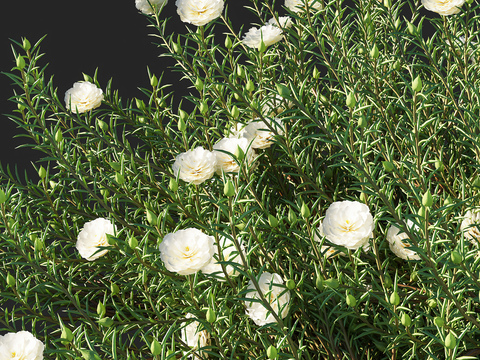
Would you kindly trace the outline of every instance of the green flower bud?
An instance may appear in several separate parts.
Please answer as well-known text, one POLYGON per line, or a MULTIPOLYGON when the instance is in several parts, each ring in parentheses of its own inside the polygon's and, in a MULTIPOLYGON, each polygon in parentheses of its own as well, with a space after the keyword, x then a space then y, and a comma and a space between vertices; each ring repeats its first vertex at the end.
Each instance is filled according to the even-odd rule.
POLYGON ((119 294, 120 291, 119 286, 114 283, 111 283, 110 288, 112 295, 116 295, 119 294))
POLYGON ((269 214, 268 217, 269 224, 272 228, 276 228, 278 225, 278 219, 277 221, 276 217, 271 214, 269 214))
POLYGON ((25 109, 25 105, 23 103, 19 102, 18 104, 17 102, 17 106, 18 110, 23 111, 25 109))
POLYGON ((37 237, 34 241, 34 247, 36 252, 42 251, 44 247, 44 244, 43 240, 37 237))
POLYGON ((178 121, 178 125, 177 126, 179 131, 183 132, 182 133, 186 131, 186 124, 183 118, 181 116, 178 121))
POLYGON ((317 67, 314 67, 313 72, 312 74, 313 78, 317 80, 320 76, 320 72, 318 71, 317 67))
POLYGON ((370 57, 374 59, 377 59, 379 56, 379 50, 376 44, 374 44, 374 45, 370 52, 370 57))
POLYGON ((391 8, 392 4, 391 0, 384 0, 383 3, 386 8, 389 9, 391 8))
POLYGON ((228 197, 231 197, 235 195, 235 189, 233 184, 231 180, 228 180, 224 185, 224 195, 228 197))
POLYGON ((31 45, 29 41, 25 38, 24 37, 22 44, 23 47, 25 51, 28 51, 31 47, 31 45))
POLYGON ((320 273, 316 278, 315 284, 317 289, 319 290, 323 290, 325 285, 324 282, 323 276, 320 273))
POLYGON ((104 132, 108 131, 109 127, 109 125, 105 122, 101 120, 97 119, 97 123, 100 129, 104 132))
POLYGON ((408 327, 411 325, 411 319, 409 315, 407 313, 403 312, 400 319, 403 326, 408 327))
POLYGON ((423 196, 422 199, 422 205, 429 208, 430 207, 433 205, 433 198, 428 189, 423 196))
POLYGON ((101 326, 107 327, 111 327, 112 326, 114 322, 111 318, 106 317, 104 318, 100 318, 102 319, 98 320, 98 324, 101 326))
POLYGON ((436 299, 429 299, 427 303, 428 307, 433 308, 435 308, 437 306, 437 302, 436 299))
POLYGON ((301 210, 301 214, 304 219, 308 219, 310 217, 311 213, 309 209, 305 203, 302 203, 301 210))
POLYGON ((423 218, 425 217, 426 213, 425 207, 423 206, 421 206, 418 211, 418 215, 423 218))
POLYGON ((237 65, 236 72, 239 77, 244 78, 245 76, 245 71, 241 65, 237 65))
POLYGON ((289 279, 286 281, 286 285, 287 289, 291 290, 295 289, 296 285, 295 281, 293 279, 289 279))
POLYGON ((252 80, 248 80, 246 86, 246 90, 250 92, 252 92, 256 89, 255 88, 254 84, 252 80))
POLYGON ((182 48, 179 43, 174 42, 172 45, 172 47, 175 53, 180 54, 181 54, 182 50, 182 48))
POLYGON ((408 32, 412 35, 416 35, 415 34, 417 30, 415 26, 415 25, 410 22, 407 21, 407 28, 408 32))
POLYGON ((456 345, 456 340, 457 340, 455 336, 451 331, 445 338, 445 347, 448 349, 455 349, 456 345))
POLYGON ((433 320, 434 324, 439 327, 443 327, 445 323, 443 318, 441 317, 435 317, 433 320))
POLYGON ((171 177, 173 178, 170 178, 169 185, 169 190, 173 192, 176 192, 178 189, 178 184, 175 178, 171 177))
POLYGON ((139 110, 143 110, 145 109, 145 105, 144 101, 139 99, 135 98, 136 106, 139 110))
POLYGON ((422 81, 420 77, 420 75, 419 75, 413 80, 412 85, 412 89, 416 92, 418 92, 422 90, 422 81))
POLYGON ((100 189, 100 192, 102 196, 107 197, 109 196, 109 190, 105 188, 101 188, 103 189, 100 189))
POLYGON ((6 278, 7 286, 11 287, 15 287, 16 283, 16 281, 14 277, 9 273, 8 273, 6 278))
POLYGON ((360 201, 361 202, 366 204, 368 198, 366 194, 367 193, 362 192, 360 195, 359 199, 360 201))
POLYGON ((346 304, 350 307, 355 307, 357 302, 355 297, 353 295, 349 294, 346 297, 346 304))
POLYGON ((119 171, 121 170, 121 163, 119 162, 109 162, 109 164, 113 170, 118 172, 119 171))
POLYGON ((158 84, 158 80, 156 76, 155 75, 151 75, 153 76, 150 79, 150 84, 152 87, 156 87, 158 84))
POLYGON ((121 172, 116 172, 115 175, 115 180, 119 185, 123 185, 125 183, 125 179, 123 175, 123 174, 119 173, 121 172))
POLYGON ((383 161, 382 164, 384 169, 388 172, 392 172, 394 169, 394 165, 389 161, 383 161))
POLYGON ((135 249, 138 245, 138 241, 134 236, 130 236, 128 240, 128 245, 131 249, 135 249))
POLYGON ((259 45, 258 47, 258 51, 261 53, 265 52, 267 47, 266 46, 264 42, 262 41, 264 40, 262 40, 259 45))
POLYGON ((106 309, 103 303, 101 302, 99 302, 96 309, 98 317, 100 318, 104 317, 106 313, 106 309))
POLYGON ((397 18, 394 24, 395 28, 398 30, 400 28, 401 24, 400 18, 397 18))
POLYGON ((201 114, 204 115, 208 112, 208 105, 206 101, 202 102, 201 103, 199 109, 201 114))
POLYGON ((198 77, 195 82, 195 88, 199 91, 201 91, 203 88, 204 84, 202 80, 198 77))
POLYGON ((45 178, 47 174, 47 173, 44 167, 42 165, 38 171, 38 174, 41 179, 45 179, 45 178))
POLYGON ((290 208, 288 214, 288 218, 287 218, 290 225, 292 225, 297 221, 297 217, 294 211, 290 208))
POLYGON ((453 201, 450 195, 444 200, 444 201, 443 205, 445 206, 452 205, 453 203, 453 201))
POLYGON ((229 36, 227 35, 225 39, 225 47, 228 49, 232 48, 233 45, 231 40, 229 36))
POLYGON ((333 278, 329 278, 324 281, 324 284, 328 287, 334 289, 338 288, 340 284, 338 280, 333 278))
POLYGON ((359 128, 365 128, 367 125, 367 120, 365 116, 363 115, 358 118, 358 123, 357 123, 359 128))
POLYGON ((155 339, 151 342, 150 346, 150 350, 153 356, 157 356, 161 354, 162 348, 162 347, 159 342, 155 339))
POLYGON ((97 353, 93 351, 89 350, 81 349, 79 350, 82 355, 82 356, 84 359, 85 360, 101 360, 97 353))
POLYGON ((110 234, 106 234, 106 236, 108 244, 113 246, 114 245, 118 242, 117 241, 114 236, 110 234))
POLYGON ((59 129, 58 129, 54 136, 55 140, 57 143, 61 143, 63 140, 63 134, 61 130, 59 129))
POLYGON ((399 71, 401 68, 401 64, 399 60, 396 60, 393 64, 392 66, 394 70, 399 71))
POLYGON ((270 345, 267 350, 267 355, 268 359, 276 359, 278 352, 276 348, 272 345, 270 345))
POLYGON ((235 157, 241 162, 245 157, 245 154, 242 148, 241 147, 237 145, 237 147, 234 153, 235 157))
POLYGON ((234 98, 238 101, 240 101, 242 98, 241 94, 240 94, 236 92, 234 92, 234 98))
POLYGON ((435 169, 441 172, 444 170, 444 166, 443 162, 439 159, 436 159, 435 162, 435 169))
POLYGON ((6 199, 6 195, 4 191, 1 188, 0 190, 0 204, 1 204, 5 203, 6 199))
POLYGON ((350 108, 354 108, 356 104, 356 100, 355 97, 354 92, 350 92, 347 96, 346 101, 346 105, 350 108))
POLYGON ((206 314, 206 318, 207 322, 212 323, 214 323, 216 320, 216 315, 215 311, 211 308, 208 308, 206 314))
POLYGON ((417 271, 413 271, 410 275, 410 282, 416 282, 418 279, 418 273, 417 271))
POLYGON ((21 69, 20 70, 24 69, 25 65, 25 61, 23 57, 24 56, 19 55, 16 59, 16 64, 17 68, 21 69))
POLYGON ((466 0, 466 1, 469 5, 473 3, 474 0, 466 0))
POLYGON ((400 298, 397 292, 398 291, 394 291, 391 295, 389 300, 391 304, 396 306, 400 304, 400 298))
POLYGON ((72 332, 68 327, 64 326, 62 326, 61 334, 60 338, 62 339, 60 340, 62 344, 67 344, 71 342, 74 338, 74 336, 72 332))
POLYGON ((153 226, 155 226, 157 224, 157 220, 158 220, 156 215, 151 211, 147 209, 146 211, 146 215, 148 223, 153 226))
POLYGON ((278 94, 284 98, 286 98, 290 96, 290 91, 287 86, 286 86, 283 84, 276 84, 276 87, 278 94))
POLYGON ((460 253, 454 250, 455 251, 451 251, 451 253, 450 257, 452 262, 456 265, 460 265, 462 261, 462 257, 460 253))
POLYGON ((239 114, 239 110, 237 106, 235 104, 230 111, 231 116, 235 119, 236 118, 238 118, 239 114))

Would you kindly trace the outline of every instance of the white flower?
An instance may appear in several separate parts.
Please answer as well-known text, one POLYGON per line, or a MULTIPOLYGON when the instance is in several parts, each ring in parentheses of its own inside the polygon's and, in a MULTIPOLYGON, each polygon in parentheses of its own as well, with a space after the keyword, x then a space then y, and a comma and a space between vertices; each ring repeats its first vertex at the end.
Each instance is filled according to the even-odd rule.
POLYGON ((342 201, 332 203, 327 210, 322 225, 322 230, 324 235, 331 243, 345 247, 349 249, 355 250, 361 247, 368 247, 369 239, 373 237, 373 218, 367 205, 361 203, 356 201, 342 201))
POLYGON ((244 128, 244 132, 243 136, 247 138, 249 141, 253 141, 251 147, 255 149, 264 149, 269 147, 273 144, 273 139, 276 134, 280 135, 284 135, 283 124, 279 119, 275 118, 274 120, 266 120, 266 122, 259 120, 255 120, 251 122, 244 128), (271 131, 267 125, 276 130, 275 132, 271 131))
POLYGON ((243 37, 242 41, 247 47, 258 49, 260 45, 262 40, 267 47, 281 40, 282 40, 282 29, 276 26, 268 24, 258 28, 252 27, 243 37))
POLYGON ((164 262, 167 269, 172 272, 176 272, 181 275, 187 275, 192 274, 200 270, 211 261, 214 253, 214 238, 205 234, 201 231, 195 228, 189 228, 184 230, 180 230, 176 232, 167 234, 159 246, 162 261, 164 262))
MULTIPOLYGON (((407 249, 411 245, 407 242, 402 241, 408 239, 408 235, 400 230, 397 226, 392 225, 387 232, 387 239, 389 243, 390 248, 394 254, 401 258, 405 260, 420 260, 420 257, 415 253, 417 252, 407 249)), ((414 224, 411 220, 407 220, 406 224, 408 229, 414 230, 418 230, 418 226, 414 225, 414 224)))
POLYGON ((472 242, 478 245, 480 242, 480 209, 476 209, 474 210, 468 210, 464 216, 463 220, 461 224, 461 229, 464 234, 465 238, 469 239, 472 242))
POLYGON ((146 14, 154 14, 158 8, 159 8, 165 4, 166 5, 168 1, 169 0, 135 0, 135 4, 137 9, 146 14))
POLYGON ((8 333, 0 337, 0 360, 43 360, 44 345, 41 341, 37 339, 28 331, 20 331, 16 333, 8 333))
MULTIPOLYGON (((219 244, 222 251, 223 260, 221 259, 219 254, 218 247, 216 244, 213 245, 215 250, 213 257, 210 263, 209 263, 201 269, 203 273, 210 274, 214 274, 224 279, 225 275, 219 262, 233 262, 242 265, 242 262, 240 254, 237 250, 233 241, 225 237, 221 237, 219 240, 219 244)), ((239 275, 235 268, 231 265, 225 265, 225 270, 228 276, 232 276, 239 275)), ((239 241, 240 249, 244 254, 244 248, 243 244, 239 241)))
POLYGON ((239 172, 240 167, 232 155, 228 154, 239 155, 240 151, 243 153, 245 162, 250 165, 252 164, 255 158, 255 151, 251 148, 250 143, 247 138, 239 138, 232 137, 228 138, 224 138, 217 143, 213 147, 214 152, 217 158, 217 162, 216 173, 221 174, 223 169, 224 172, 239 172))
MULTIPOLYGON (((326 245, 322 245, 321 250, 320 248, 320 253, 328 259, 336 254, 337 255, 341 255, 343 256, 346 254, 342 252, 336 253, 337 249, 334 247, 326 245)), ((322 222, 320 222, 320 224, 318 228, 318 232, 320 236, 324 237, 322 222)), ((322 239, 318 236, 316 232, 314 234, 314 240, 320 243, 322 242, 322 239)), ((368 251, 368 248, 364 248, 365 251, 368 251)))
POLYGON ((291 18, 288 16, 282 16, 277 19, 273 17, 266 23, 272 25, 282 28, 290 28, 292 25, 293 24, 291 18))
POLYGON ((104 98, 103 91, 94 84, 85 80, 84 82, 78 82, 74 83, 73 87, 66 91, 65 96, 65 101, 66 105, 71 111, 81 113, 94 109, 100 106, 102 101, 104 98))
POLYGON ((291 10, 292 12, 296 12, 296 13, 302 10, 306 7, 305 3, 308 1, 308 5, 310 10, 314 9, 319 11, 322 7, 320 0, 289 0, 285 0, 285 6, 291 10))
MULTIPOLYGON (((205 330, 199 330, 201 324, 196 320, 189 323, 189 324, 182 328, 181 335, 182 340, 193 350, 197 350, 210 345, 210 334, 205 330)), ((185 318, 189 319, 194 318, 193 314, 188 313, 185 318)), ((193 358, 198 359, 200 358, 194 355, 193 358)), ((200 350, 199 354, 202 355, 202 353, 200 350)))
POLYGON ((177 0, 176 3, 177 8, 177 12, 183 22, 190 23, 197 26, 201 26, 204 25, 220 16, 223 10, 224 6, 224 0, 177 0))
MULTIPOLYGON (((283 285, 284 283, 280 275, 273 273, 265 272, 261 274, 258 283, 259 287, 265 299, 269 302, 271 307, 280 318, 285 318, 288 312, 288 304, 290 300, 290 292, 283 287, 277 285, 283 285)), ((251 302, 247 300, 245 303, 247 308, 246 313, 257 325, 262 326, 269 323, 276 322, 274 315, 260 302, 251 302)), ((247 298, 260 300, 261 298, 252 281, 250 281, 248 285, 248 290, 254 290, 246 294, 247 298)))
POLYGON ((176 156, 173 166, 173 171, 175 175, 186 182, 198 185, 211 178, 214 174, 217 162, 216 156, 213 152, 206 150, 201 147, 198 147, 193 150, 189 150, 176 156))
POLYGON ((427 10, 435 12, 443 16, 453 15, 460 12, 460 8, 465 2, 465 0, 422 0, 422 3, 427 10))
POLYGON ((97 219, 87 222, 78 235, 76 246, 81 256, 87 260, 92 261, 104 255, 108 252, 108 249, 99 250, 99 246, 105 247, 109 246, 107 239, 107 234, 114 235, 115 231, 115 227, 109 220, 102 218, 97 218, 97 219))

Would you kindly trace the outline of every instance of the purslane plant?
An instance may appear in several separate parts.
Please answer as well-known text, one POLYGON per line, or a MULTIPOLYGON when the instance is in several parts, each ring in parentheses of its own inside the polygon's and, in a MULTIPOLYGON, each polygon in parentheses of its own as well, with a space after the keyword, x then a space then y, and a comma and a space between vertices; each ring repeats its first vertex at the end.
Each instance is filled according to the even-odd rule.
POLYGON ((2 169, 0 194, 2 270, 0 278, 0 340, 15 337, 18 354, 34 349, 36 358, 133 359, 217 358, 222 359, 438 359, 474 356, 479 350, 480 327, 479 176, 480 147, 478 54, 478 6, 460 1, 424 1, 425 8, 438 12, 422 16, 421 2, 322 1, 246 2, 255 20, 239 23, 222 0, 179 0, 175 3, 160 1, 136 1, 155 34, 161 53, 177 61, 173 69, 191 83, 179 102, 158 71, 148 71, 152 88, 142 90, 144 98, 124 100, 110 84, 99 84, 95 74, 75 83, 65 96, 57 92, 52 79, 46 79, 40 43, 14 42, 15 69, 6 74, 15 85, 13 100, 19 107, 10 117, 44 158, 36 165, 38 179, 24 178, 8 169, 2 169), (167 6, 177 6, 178 18, 166 19, 162 13, 167 6), (183 34, 169 31, 173 22, 186 22, 183 34), (247 30, 253 23, 262 24, 256 31, 247 30))

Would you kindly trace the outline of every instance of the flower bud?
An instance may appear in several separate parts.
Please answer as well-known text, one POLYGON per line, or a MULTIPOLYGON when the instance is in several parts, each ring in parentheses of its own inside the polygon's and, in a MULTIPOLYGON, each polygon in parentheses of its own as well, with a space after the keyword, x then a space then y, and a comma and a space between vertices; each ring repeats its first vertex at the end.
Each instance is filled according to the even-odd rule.
POLYGON ((119 185, 123 185, 125 183, 125 179, 123 175, 119 172, 116 172, 115 175, 115 180, 119 185))
POLYGON ((297 221, 297 217, 294 211, 290 208, 288 214, 288 218, 287 218, 290 225, 292 225, 297 221))
POLYGON ((264 42, 263 41, 262 39, 258 47, 258 51, 261 53, 265 52, 267 47, 266 46, 264 42))
POLYGON ((225 43, 224 43, 226 48, 229 49, 233 46, 232 42, 229 36, 227 35, 225 39, 225 43))
POLYGON ((412 89, 416 92, 418 92, 422 90, 422 81, 420 77, 420 75, 419 75, 413 80, 412 85, 412 89))
POLYGON ((162 347, 159 342, 155 339, 154 338, 150 345, 150 350, 153 356, 157 356, 160 355, 161 351, 162 351, 162 347))
POLYGON ((355 107, 356 103, 356 101, 355 97, 354 92, 350 92, 347 96, 346 101, 346 105, 350 108, 351 108, 355 107))
POLYGON ((455 335, 451 332, 445 337, 445 347, 448 349, 455 349, 456 345, 456 339, 455 335))
POLYGON ((437 306, 437 302, 436 299, 429 299, 427 303, 428 307, 433 308, 435 308, 437 306))
POLYGON ((100 318, 104 317, 106 313, 106 309, 103 303, 101 302, 99 302, 96 309, 98 317, 100 318))
POLYGON ((358 122, 357 123, 359 128, 365 128, 367 125, 367 120, 365 116, 363 115, 358 118, 358 122))
POLYGON ((244 160, 245 154, 243 150, 240 146, 237 145, 237 147, 234 153, 235 156, 240 162, 244 160))
POLYGON ((136 106, 139 110, 144 110, 145 108, 145 104, 143 100, 135 98, 136 106))
POLYGON ((355 297, 353 295, 349 294, 346 297, 346 304, 350 307, 355 307, 357 302, 355 297))
POLYGON ((42 165, 38 171, 38 174, 41 179, 44 179, 46 177, 47 173, 44 167, 42 165))
POLYGON ((100 189, 100 192, 102 196, 108 197, 109 195, 109 190, 105 188, 101 188, 103 189, 100 189))
POLYGON ((320 273, 316 278, 315 285, 318 290, 323 290, 324 288, 324 282, 323 277, 320 273))
POLYGON ((400 18, 397 18, 394 24, 395 28, 396 29, 398 30, 399 29, 401 25, 401 21, 400 18))
POLYGON ((25 65, 25 61, 23 57, 24 56, 19 55, 16 59, 16 64, 17 68, 21 69, 20 70, 24 69, 25 65))
POLYGON ((224 185, 224 195, 228 197, 231 197, 235 195, 235 189, 233 184, 231 180, 228 180, 224 185))
POLYGON ((114 322, 111 318, 106 317, 104 318, 100 318, 102 319, 98 320, 98 324, 101 326, 107 327, 111 327, 112 326, 114 322))
POLYGON ((411 319, 409 315, 407 313, 403 312, 400 319, 403 326, 408 327, 411 325, 411 319))
POLYGON ((153 76, 150 79, 150 84, 152 87, 156 87, 158 84, 158 80, 156 76, 155 75, 151 75, 153 76))
POLYGON ((0 204, 1 204, 5 203, 6 199, 6 195, 4 191, 1 188, 0 190, 0 204))
POLYGON ((439 327, 443 327, 445 323, 443 318, 441 317, 435 317, 433 320, 435 325, 439 327))
POLYGON ((253 92, 255 88, 254 84, 252 80, 248 80, 246 86, 246 90, 250 92, 253 92))
POLYGON ((454 250, 455 251, 451 251, 451 253, 450 257, 452 262, 456 265, 457 265, 461 264, 462 260, 462 257, 460 253, 454 250))
POLYGON ((195 88, 199 91, 201 91, 203 88, 204 84, 202 80, 198 77, 195 82, 195 88))
POLYGON ((418 273, 417 271, 413 271, 410 275, 410 282, 414 282, 418 281, 418 273))
POLYGON ((106 236, 108 244, 113 246, 113 245, 117 244, 117 240, 116 239, 113 235, 109 234, 106 234, 106 236))
POLYGON ((443 162, 439 159, 435 159, 435 169, 441 172, 444 170, 444 166, 443 162))
POLYGON ((97 123, 100 129, 104 132, 108 131, 109 127, 109 125, 105 122, 101 120, 97 119, 97 123))
POLYGON ((334 289, 338 288, 340 284, 338 280, 333 278, 329 278, 324 281, 324 284, 328 287, 334 289))
POLYGON ((469 5, 473 3, 474 0, 466 0, 466 1, 469 5))
POLYGON ((287 289, 292 290, 296 287, 296 284, 294 280, 293 279, 289 279, 286 281, 286 285, 287 289))
POLYGON ((173 178, 170 178, 169 185, 169 190, 173 192, 176 192, 178 189, 178 184, 175 178, 171 177, 173 178))
POLYGON ((310 217, 311 213, 309 209, 305 203, 302 203, 301 210, 301 214, 304 219, 308 219, 310 217))
POLYGON ((391 8, 392 4, 391 0, 384 0, 383 3, 386 8, 389 9, 391 8))
POLYGON ((317 67, 314 67, 313 72, 312 74, 313 78, 317 80, 320 76, 320 72, 318 71, 317 67))
POLYGON ((239 110, 237 106, 235 104, 230 111, 231 116, 235 119, 236 118, 238 118, 239 114, 239 110))
POLYGON ((236 72, 239 77, 244 78, 245 76, 245 71, 241 65, 237 65, 236 72))
POLYGON ((31 47, 31 45, 29 41, 25 38, 24 37, 22 44, 23 47, 25 51, 28 51, 31 47))
POLYGON ((121 163, 119 162, 115 162, 111 161, 113 162, 109 162, 109 164, 113 170, 118 172, 119 171, 121 170, 121 163))
POLYGON ((444 206, 452 205, 453 203, 453 201, 450 195, 444 200, 443 205, 444 206))
POLYGON ((119 286, 114 283, 111 283, 110 288, 112 295, 116 295, 119 294, 120 291, 119 286))
POLYGON ((80 353, 81 353, 84 360, 101 360, 97 353, 93 351, 89 350, 81 349, 79 349, 80 353))
POLYGON ((38 237, 34 240, 34 247, 36 252, 42 251, 44 247, 44 243, 43 240, 38 237))
POLYGON ((153 226, 155 226, 157 224, 157 220, 158 220, 156 215, 151 211, 147 209, 146 211, 146 215, 148 223, 153 226))
POLYGON ((391 295, 389 300, 392 305, 396 305, 395 306, 400 304, 400 298, 397 292, 398 291, 394 291, 391 295))
POLYGON ((392 172, 394 169, 394 165, 389 161, 383 161, 382 164, 384 169, 388 172, 392 172))
POLYGON ((423 206, 421 206, 418 211, 418 215, 423 218, 425 217, 426 213, 425 207, 423 206))
POLYGON ((399 60, 396 60, 393 64, 392 66, 394 70, 399 71, 401 68, 401 64, 399 60))
POLYGON ((9 273, 8 273, 6 278, 7 286, 11 287, 15 287, 16 283, 16 281, 14 277, 9 273))
POLYGON ((408 32, 412 35, 416 35, 415 34, 417 30, 415 26, 415 25, 410 22, 407 21, 407 28, 408 32))
POLYGON ((268 359, 276 359, 278 352, 276 348, 272 345, 270 345, 267 350, 267 355, 268 359))
POLYGON ((207 310, 206 314, 206 318, 207 322, 212 323, 214 323, 216 320, 216 315, 215 311, 211 308, 209 307, 207 310))
POLYGON ((202 101, 199 108, 201 114, 204 115, 208 112, 208 105, 206 101, 202 101))
POLYGON ((18 110, 23 111, 25 109, 25 105, 23 103, 19 102, 18 101, 17 106, 18 110))
POLYGON ((286 86, 283 84, 276 84, 276 87, 278 94, 284 98, 285 98, 290 96, 290 91, 287 86, 286 86))
POLYGON ((135 249, 138 245, 138 241, 134 236, 130 236, 128 240, 128 245, 131 249, 135 249))
POLYGON ((68 327, 64 326, 62 326, 61 337, 60 335, 61 340, 60 340, 62 344, 67 344, 71 342, 74 338, 74 336, 72 332, 68 327))
POLYGON ((59 128, 55 134, 54 138, 57 143, 61 143, 63 140, 63 134, 61 130, 59 128))
POLYGON ((379 56, 379 50, 376 44, 374 44, 374 45, 370 52, 370 57, 374 59, 377 59, 379 56))
POLYGON ((429 190, 427 190, 423 196, 422 199, 422 205, 429 208, 430 207, 433 205, 433 198, 429 190))
POLYGON ((274 215, 270 214, 268 216, 268 219, 270 227, 275 228, 278 226, 278 221, 274 215))

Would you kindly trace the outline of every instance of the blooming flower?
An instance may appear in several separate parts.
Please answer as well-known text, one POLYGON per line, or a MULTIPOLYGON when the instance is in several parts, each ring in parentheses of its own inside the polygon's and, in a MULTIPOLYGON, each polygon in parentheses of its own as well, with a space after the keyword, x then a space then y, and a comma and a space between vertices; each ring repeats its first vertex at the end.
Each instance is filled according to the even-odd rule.
MULTIPOLYGON (((405 260, 420 260, 420 258, 414 251, 407 249, 410 245, 402 240, 408 239, 408 235, 400 230, 397 226, 392 225, 387 232, 387 239, 389 243, 390 249, 399 257, 405 260)), ((409 229, 416 230, 418 229, 411 220, 407 220, 406 224, 409 229)))
POLYGON ((269 120, 263 121, 259 120, 255 120, 251 122, 245 127, 243 136, 247 138, 249 141, 253 141, 251 147, 255 149, 264 149, 269 147, 273 144, 273 139, 276 134, 280 135, 284 134, 282 122, 276 118, 273 120, 269 120), (267 122, 273 129, 277 130, 275 132, 271 131, 267 125, 267 122))
POLYGON ((465 238, 469 239, 472 242, 478 245, 480 242, 480 229, 479 231, 480 223, 480 209, 472 210, 468 210, 464 216, 463 220, 461 224, 461 229, 464 234, 465 238))
POLYGON ((198 147, 193 150, 189 150, 176 156, 173 166, 173 171, 175 175, 186 182, 198 185, 209 179, 213 176, 217 162, 216 156, 213 152, 206 150, 201 147, 198 147))
MULTIPOLYGON (((242 265, 240 253, 237 250, 232 240, 223 236, 219 241, 219 244, 222 251, 223 260, 220 257, 217 245, 213 245, 215 252, 211 261, 205 266, 201 269, 203 273, 210 274, 214 274, 221 277, 225 277, 221 264, 219 262, 223 261, 225 262, 233 262, 242 265)), ((239 274, 232 265, 225 265, 225 270, 228 276, 233 276, 239 274)), ((240 249, 244 254, 244 246, 240 241, 240 249)))
MULTIPOLYGON (((271 307, 280 318, 285 318, 288 312, 288 304, 290 300, 290 292, 283 287, 277 285, 282 285, 285 283, 277 273, 272 274, 268 272, 263 272, 258 281, 259 287, 265 299, 269 302, 271 307)), ((260 302, 251 302, 247 300, 245 302, 247 308, 246 313, 257 325, 262 326, 269 323, 276 322, 274 315, 260 302)), ((250 281, 248 285, 248 290, 253 290, 246 294, 247 298, 260 300, 261 298, 252 281, 250 281)))
POLYGON ((201 231, 195 228, 189 228, 184 230, 180 230, 176 232, 167 234, 159 246, 162 260, 169 271, 176 272, 181 275, 187 275, 192 274, 200 270, 211 261, 214 253, 214 238, 205 234, 201 231))
POLYGON ((268 24, 258 28, 252 27, 243 37, 242 41, 247 47, 258 49, 262 41, 267 47, 281 40, 283 31, 275 25, 268 24))
MULTIPOLYGON (((182 328, 181 336, 183 341, 193 350, 197 350, 210 345, 210 334, 205 330, 199 330, 201 324, 197 321, 193 321, 189 323, 189 324, 182 328)), ((193 314, 188 313, 185 318, 189 319, 194 318, 193 314)), ((200 358, 194 355, 193 358, 198 359, 200 358)))
POLYGON ((335 202, 330 205, 325 214, 325 217, 321 225, 321 230, 325 236, 331 243, 345 247, 349 249, 355 250, 361 247, 368 248, 369 239, 373 237, 373 218, 369 210, 368 206, 359 202, 358 201, 345 201, 335 202))
POLYGON ((78 82, 74 83, 73 87, 66 91, 65 96, 65 102, 67 107, 72 111, 78 111, 78 113, 83 113, 90 110, 94 109, 100 106, 102 101, 104 98, 103 91, 94 84, 85 80, 84 82, 78 82))
POLYGON ((213 147, 214 152, 216 155, 217 160, 216 173, 221 174, 222 170, 225 172, 239 172, 240 167, 236 160, 231 154, 239 154, 239 148, 243 153, 245 162, 250 165, 252 164, 255 158, 255 151, 251 148, 250 143, 247 138, 239 138, 231 137, 229 138, 224 138, 217 143, 213 147))
POLYGON ((282 28, 290 28, 292 25, 293 24, 291 18, 288 16, 282 16, 277 19, 273 17, 266 23, 272 25, 282 28))
POLYGON ((460 12, 460 8, 465 2, 465 0, 422 0, 422 3, 427 10, 435 12, 443 16, 453 15, 460 12))
POLYGON ((0 360, 43 360, 44 345, 41 341, 37 339, 28 331, 20 331, 16 333, 8 333, 0 337, 0 360))
POLYGON ((159 8, 168 2, 168 0, 135 0, 135 4, 137 9, 146 14, 153 14, 155 13, 157 8, 159 8))
MULTIPOLYGON (((298 12, 305 8, 305 4, 307 0, 285 0, 285 6, 291 10, 293 12, 298 12)), ((317 0, 308 0, 308 4, 310 10, 314 9, 319 11, 322 7, 321 2, 317 0)))
POLYGON ((190 23, 197 26, 201 26, 204 25, 220 16, 223 10, 224 6, 224 0, 177 0, 176 3, 177 8, 177 12, 183 22, 190 23))
POLYGON ((87 222, 78 235, 76 247, 81 256, 89 261, 92 261, 104 255, 108 252, 108 249, 99 250, 99 246, 105 247, 109 246, 107 239, 107 234, 113 235, 115 231, 115 227, 109 220, 102 218, 97 218, 97 219, 87 222))

